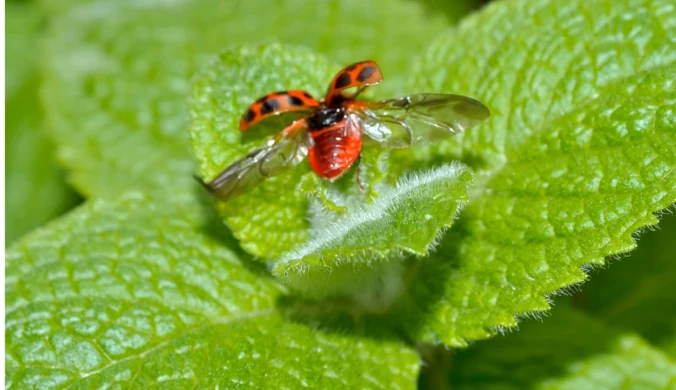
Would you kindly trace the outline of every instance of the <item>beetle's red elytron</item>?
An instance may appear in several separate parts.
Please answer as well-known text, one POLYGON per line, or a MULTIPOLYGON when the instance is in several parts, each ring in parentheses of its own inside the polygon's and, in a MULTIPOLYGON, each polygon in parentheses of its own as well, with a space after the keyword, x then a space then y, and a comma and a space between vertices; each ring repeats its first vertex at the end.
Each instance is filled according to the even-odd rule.
POLYGON ((478 101, 464 96, 445 94, 420 94, 373 102, 356 100, 359 95, 367 87, 381 82, 383 78, 379 66, 373 61, 363 61, 348 66, 335 75, 324 98, 319 101, 305 91, 293 90, 270 93, 254 102, 241 118, 239 131, 245 131, 251 126, 272 116, 292 112, 304 115, 259 147, 225 169, 211 183, 203 183, 206 188, 221 200, 226 201, 246 192, 268 177, 276 175, 308 158, 311 169, 321 177, 331 180, 338 178, 358 159, 364 141, 372 140, 387 148, 400 148, 422 143, 431 143, 463 131, 486 120, 490 114, 488 108, 478 101))

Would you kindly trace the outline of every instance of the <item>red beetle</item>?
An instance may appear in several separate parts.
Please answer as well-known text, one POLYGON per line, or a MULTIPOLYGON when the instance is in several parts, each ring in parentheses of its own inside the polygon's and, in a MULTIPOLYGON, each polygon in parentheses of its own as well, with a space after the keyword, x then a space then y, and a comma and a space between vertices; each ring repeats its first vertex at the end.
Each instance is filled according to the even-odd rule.
POLYGON ((268 140, 265 145, 254 150, 225 169, 210 183, 202 182, 207 189, 221 200, 226 201, 244 193, 264 180, 300 163, 307 156, 312 170, 322 178, 334 180, 348 170, 359 157, 364 139, 361 134, 387 148, 407 147, 424 142, 433 142, 463 131, 486 120, 490 114, 488 108, 476 100, 462 96, 446 94, 421 94, 373 102, 355 100, 366 87, 381 82, 383 78, 379 66, 373 61, 363 61, 348 66, 335 75, 323 100, 318 100, 303 90, 293 90, 270 93, 254 102, 240 120, 240 131, 245 131, 251 126, 271 116, 291 112, 302 113, 302 117, 268 140))

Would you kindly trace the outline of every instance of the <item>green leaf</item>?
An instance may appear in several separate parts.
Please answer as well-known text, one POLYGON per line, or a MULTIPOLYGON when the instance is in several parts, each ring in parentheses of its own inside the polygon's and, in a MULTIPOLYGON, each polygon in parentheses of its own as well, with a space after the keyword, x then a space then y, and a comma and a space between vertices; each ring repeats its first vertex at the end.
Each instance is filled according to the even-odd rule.
POLYGON ((342 332, 328 332, 288 320, 276 308, 276 301, 285 290, 249 259, 226 248, 221 224, 200 204, 186 197, 180 203, 152 200, 140 193, 131 193, 114 202, 97 201, 88 203, 69 215, 27 236, 7 251, 5 320, 7 388, 77 388, 121 387, 143 389, 157 386, 208 388, 299 388, 305 386, 324 388, 414 388, 419 359, 412 349, 383 334, 378 338, 368 338, 342 332))
POLYGON ((547 127, 548 123, 585 106, 592 99, 604 98, 600 93, 610 84, 621 84, 622 80, 657 67, 673 64, 676 56, 672 18, 674 11, 669 0, 630 0, 618 5, 611 0, 571 1, 563 5, 553 0, 514 0, 494 3, 463 21, 457 28, 437 39, 418 63, 409 83, 409 88, 436 91, 451 91, 477 98, 488 105, 492 113, 491 119, 479 128, 453 138, 432 149, 435 155, 460 159, 487 170, 498 169, 514 154, 524 150, 524 142, 547 127))
POLYGON ((5 209, 7 213, 5 221, 5 242, 9 244, 26 232, 59 215, 74 205, 77 199, 74 193, 64 181, 63 173, 57 166, 54 160, 54 148, 45 135, 42 128, 43 113, 39 103, 38 90, 40 83, 37 67, 38 38, 42 21, 31 4, 8 3, 6 7, 6 52, 7 56, 6 81, 6 127, 5 138, 6 146, 5 209))
MULTIPOLYGON (((337 219, 331 215, 313 215, 314 219, 326 219, 332 222, 313 231, 311 240, 283 256, 274 264, 273 273, 297 290, 303 291, 316 298, 348 293, 356 296, 369 295, 372 288, 381 289, 381 284, 374 282, 381 279, 398 279, 396 274, 391 271, 399 269, 401 260, 407 255, 426 256, 442 230, 451 226, 457 213, 467 202, 467 188, 473 179, 470 171, 458 164, 443 167, 404 179, 394 188, 383 190, 374 203, 353 210, 337 219)), ((364 299, 355 299, 359 303, 364 304, 364 299)))
POLYGON ((619 331, 569 309, 557 308, 552 316, 541 323, 530 323, 523 325, 518 333, 480 343, 474 348, 458 352, 452 359, 450 386, 454 389, 613 389, 667 389, 676 385, 676 362, 633 333, 619 331))
MULTIPOLYGON (((319 179, 309 169, 307 163, 303 162, 289 171, 265 180, 262 184, 243 195, 225 202, 218 202, 218 208, 244 249, 253 254, 268 259, 275 259, 313 237, 312 241, 297 252, 286 257, 278 271, 291 277, 286 280, 301 290, 313 289, 308 282, 321 287, 321 295, 329 295, 347 289, 341 278, 330 277, 336 288, 323 286, 327 279, 318 275, 330 273, 337 275, 334 265, 343 264, 343 272, 355 273, 351 265, 361 268, 375 256, 373 263, 384 262, 390 252, 413 253, 422 256, 441 229, 450 225, 459 207, 467 201, 466 188, 471 180, 471 174, 456 166, 425 174, 422 178, 404 183, 398 190, 382 194, 373 204, 362 206, 368 199, 360 193, 353 176, 347 175, 334 183, 319 179), (308 195, 312 199, 321 198, 321 204, 339 213, 325 215, 320 207, 309 207, 308 195), (346 237, 339 238, 330 231, 342 225, 350 225, 355 231, 341 230, 346 237), (319 242, 331 242, 330 247, 309 255, 303 252, 314 252, 319 242), (321 225, 336 218, 342 218, 335 224, 320 230, 321 225), (316 272, 307 273, 306 265, 316 266, 316 272), (372 226, 357 227, 364 222, 370 222, 372 226), (299 275, 301 280, 292 281, 299 275)), ((200 164, 199 171, 206 181, 211 181, 226 167, 263 143, 265 138, 251 136, 252 129, 242 134, 236 130, 241 115, 254 100, 268 91, 285 90, 295 88, 307 90, 316 96, 325 88, 324 83, 336 71, 326 61, 303 49, 276 45, 233 47, 217 57, 193 79, 194 90, 191 105, 191 134, 193 149, 200 164)), ((378 158, 384 151, 379 148, 370 148, 358 168, 372 186, 385 173, 379 173, 378 158)))
POLYGON ((637 332, 655 345, 669 352, 676 358, 676 313, 671 308, 676 307, 676 295, 673 291, 673 287, 676 283, 676 217, 664 214, 656 232, 645 232, 638 239, 638 248, 630 257, 618 262, 614 262, 610 268, 594 274, 590 283, 585 284, 580 298, 581 304, 587 312, 600 318, 614 327, 626 329, 637 332))
MULTIPOLYGON (((213 54, 232 44, 275 39, 286 43, 301 44, 325 54, 333 61, 343 64, 370 57, 380 62, 393 90, 400 88, 412 53, 422 49, 448 22, 443 14, 427 14, 423 5, 407 0, 385 1, 336 0, 317 2, 282 1, 273 3, 263 0, 229 2, 220 0, 140 2, 133 0, 99 1, 81 5, 57 19, 48 35, 45 69, 48 79, 43 96, 62 160, 72 172, 74 185, 86 195, 111 198, 131 188, 168 192, 181 191, 191 181, 194 168, 189 155, 185 130, 188 116, 184 98, 190 94, 189 80, 213 54), (392 42, 396 42, 397 50, 392 50, 392 42)), ((307 65, 307 73, 318 72, 307 65)))
POLYGON ((657 223, 653 213, 676 202, 676 122, 676 93, 673 87, 676 82, 676 10, 668 0, 616 2, 608 0, 579 0, 566 2, 518 0, 498 2, 466 20, 457 29, 439 39, 419 64, 417 87, 435 91, 461 93, 478 98, 491 108, 492 116, 488 123, 435 147, 394 154, 398 162, 409 161, 411 167, 424 167, 451 159, 461 159, 475 170, 477 181, 470 194, 470 202, 429 261, 424 262, 406 306, 425 306, 425 320, 412 329, 415 338, 457 346, 493 335, 496 327, 516 326, 515 315, 550 309, 544 295, 585 280, 586 274, 580 269, 588 264, 602 264, 606 256, 626 252, 636 247, 631 235, 639 228, 657 223), (458 42, 476 42, 462 46, 458 42))

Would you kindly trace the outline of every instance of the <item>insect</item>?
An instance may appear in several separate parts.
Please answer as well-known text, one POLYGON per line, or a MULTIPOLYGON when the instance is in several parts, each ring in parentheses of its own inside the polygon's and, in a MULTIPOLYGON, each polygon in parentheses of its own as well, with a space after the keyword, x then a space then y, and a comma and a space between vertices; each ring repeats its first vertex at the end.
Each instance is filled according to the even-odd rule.
POLYGON ((224 202, 251 190, 266 178, 277 175, 298 164, 307 157, 311 168, 320 177, 333 181, 347 171, 359 159, 363 143, 375 143, 387 148, 402 148, 424 143, 433 143, 477 125, 490 117, 489 109, 480 102, 468 97, 448 94, 420 94, 372 102, 356 99, 367 87, 381 82, 383 78, 380 68, 375 62, 370 60, 352 64, 339 71, 332 80, 324 99, 318 100, 307 92, 300 90, 292 90, 270 93, 255 101, 242 116, 239 126, 242 133, 254 125, 276 115, 294 113, 301 116, 261 146, 223 170, 213 181, 206 183, 198 178, 207 190, 224 202))

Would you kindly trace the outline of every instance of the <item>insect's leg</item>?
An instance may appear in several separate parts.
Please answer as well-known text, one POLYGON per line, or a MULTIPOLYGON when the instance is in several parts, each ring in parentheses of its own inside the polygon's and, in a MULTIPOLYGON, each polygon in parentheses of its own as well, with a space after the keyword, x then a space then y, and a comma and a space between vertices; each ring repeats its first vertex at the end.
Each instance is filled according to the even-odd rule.
POLYGON ((409 138, 408 142, 410 147, 411 146, 413 145, 414 139, 413 131, 412 130, 408 124, 402 121, 401 122, 401 126, 405 128, 408 134, 409 138))
POLYGON ((357 161, 357 171, 356 180, 359 187, 362 193, 366 193, 365 189, 361 182, 360 176, 361 164, 361 152, 358 156, 357 161))

